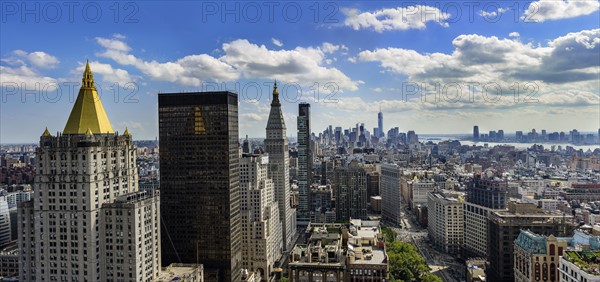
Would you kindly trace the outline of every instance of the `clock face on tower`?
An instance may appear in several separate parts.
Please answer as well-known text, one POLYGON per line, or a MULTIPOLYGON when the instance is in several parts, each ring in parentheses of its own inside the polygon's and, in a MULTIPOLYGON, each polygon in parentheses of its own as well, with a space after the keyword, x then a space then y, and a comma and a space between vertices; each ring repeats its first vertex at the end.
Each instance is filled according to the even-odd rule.
POLYGON ((278 165, 276 164, 272 164, 270 170, 274 172, 278 170, 278 165))

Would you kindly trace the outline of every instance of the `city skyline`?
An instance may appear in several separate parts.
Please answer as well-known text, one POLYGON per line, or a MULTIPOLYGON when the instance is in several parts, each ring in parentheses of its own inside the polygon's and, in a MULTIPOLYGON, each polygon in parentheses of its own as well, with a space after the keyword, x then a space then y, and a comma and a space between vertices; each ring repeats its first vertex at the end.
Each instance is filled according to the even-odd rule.
POLYGON ((39 9, 39 14, 24 13, 21 5, 4 4, 0 60, 2 89, 0 143, 32 142, 36 140, 40 126, 47 126, 50 132, 61 131, 62 125, 57 121, 69 118, 64 110, 74 102, 79 76, 88 58, 97 75, 96 82, 108 115, 117 129, 128 127, 138 140, 151 140, 158 136, 157 93, 221 90, 236 90, 240 96, 240 134, 261 137, 268 114, 273 80, 279 81, 284 118, 291 136, 296 132, 295 109, 300 102, 310 102, 314 116, 313 129, 318 132, 334 122, 346 129, 362 121, 369 130, 377 126, 377 114, 381 106, 387 128, 398 127, 403 132, 413 130, 422 134, 467 134, 475 123, 482 128, 503 128, 506 133, 543 127, 551 131, 566 131, 574 128, 586 132, 595 132, 599 128, 598 71, 600 29, 598 25, 598 1, 584 1, 578 6, 571 1, 533 1, 511 6, 506 3, 481 2, 471 7, 458 3, 446 3, 436 8, 435 3, 425 1, 416 6, 406 3, 334 2, 330 3, 276 3, 272 19, 265 5, 232 2, 226 5, 214 2, 192 3, 168 8, 146 3, 96 3, 70 7, 77 11, 70 19, 67 5, 59 18, 48 12, 57 7, 43 3, 34 3, 24 8, 39 9), (435 103, 429 94, 424 102, 412 87, 423 83, 430 92, 446 93, 435 103), (493 89, 495 82, 504 90, 498 103, 491 97, 485 98, 480 88, 493 89), (531 94, 540 101, 524 104, 522 97, 531 94), (520 101, 515 103, 514 96, 516 82, 520 90, 520 101), (460 84, 462 96, 456 101, 455 83, 460 84), (319 101, 314 99, 314 85, 320 85, 319 101), (258 19, 251 18, 257 6, 263 11, 258 19), (480 85, 471 97, 469 90, 476 82, 480 85), (58 84, 62 90, 59 98, 52 86, 58 84), (167 15, 168 22, 155 21, 161 15, 167 15), (296 22, 292 9, 302 11, 296 22), (564 15, 554 12, 566 9, 572 12, 564 15), (298 37, 294 31, 311 30, 298 37), (93 9, 101 11, 101 16, 94 18, 93 9), (294 95, 299 88, 303 91, 300 97, 294 95), (147 29, 153 30, 153 36, 147 37, 147 29), (260 91, 258 102, 251 100, 260 91), (109 88, 117 83, 119 91, 109 88), (89 15, 80 13, 85 6, 89 15), (284 5, 289 14, 281 13, 284 5), (31 35, 22 39, 20 34, 31 35))

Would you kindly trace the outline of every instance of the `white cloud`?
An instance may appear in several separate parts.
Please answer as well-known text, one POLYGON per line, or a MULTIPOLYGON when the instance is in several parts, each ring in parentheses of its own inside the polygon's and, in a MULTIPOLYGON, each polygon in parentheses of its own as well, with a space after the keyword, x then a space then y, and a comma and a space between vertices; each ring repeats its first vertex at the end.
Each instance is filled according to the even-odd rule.
POLYGON ((372 29, 380 33, 384 31, 393 30, 425 29, 428 22, 434 22, 446 27, 450 26, 446 21, 451 15, 443 12, 436 7, 419 5, 402 7, 383 9, 370 12, 362 12, 358 9, 348 8, 342 10, 346 17, 344 25, 352 27, 354 30, 367 29, 372 29))
POLYGON ((480 16, 488 18, 495 18, 507 11, 509 9, 502 8, 500 7, 496 9, 491 11, 481 10, 480 12, 480 16))
POLYGON ((54 90, 58 83, 56 79, 42 75, 35 70, 25 65, 17 67, 0 66, 0 83, 3 87, 14 86, 20 89, 37 90, 47 89, 48 90, 54 90))
POLYGON ((555 20, 578 17, 591 14, 600 9, 600 2, 596 0, 541 0, 537 1, 531 2, 527 9, 526 9, 522 18, 526 22, 542 22, 550 20, 555 20))
POLYGON ((147 61, 137 57, 129 52, 131 48, 122 40, 116 39, 97 38, 97 42, 106 49, 96 55, 109 58, 120 64, 134 66, 146 75, 155 80, 168 81, 184 85, 199 86, 206 80, 223 81, 232 81, 244 77, 250 79, 275 79, 290 83, 298 83, 302 85, 311 85, 316 82, 322 83, 329 82, 334 82, 343 90, 356 90, 361 81, 353 81, 338 69, 324 66, 335 61, 326 55, 347 48, 343 45, 337 45, 326 43, 319 47, 298 47, 288 50, 270 50, 266 46, 254 44, 244 39, 235 40, 222 45, 223 56, 217 58, 206 54, 199 54, 189 55, 176 60, 162 63, 155 61, 147 61))
MULTIPOLYGON (((95 76, 97 74, 102 76, 102 82, 106 84, 112 84, 117 83, 120 87, 124 87, 126 84, 136 82, 137 79, 129 74, 127 70, 117 68, 113 68, 112 65, 98 62, 99 61, 91 61, 89 63, 92 71, 95 76)), ((79 66, 72 72, 79 75, 82 74, 85 68, 85 63, 79 63, 79 66)), ((99 82, 97 78, 95 83, 99 82)))
POLYGON ((173 82, 190 86, 200 86, 203 80, 227 81, 239 78, 239 75, 233 67, 207 54, 189 55, 172 62, 160 63, 156 61, 146 61, 128 53, 131 49, 125 42, 115 38, 109 39, 97 37, 96 39, 99 44, 107 49, 102 52, 97 54, 98 56, 112 59, 118 63, 124 65, 132 65, 153 79, 163 81, 173 82))
POLYGON ((520 33, 518 32, 511 32, 510 34, 509 32, 509 37, 520 37, 520 33))
POLYGON ((40 74, 40 69, 49 68, 55 68, 59 61, 56 57, 44 52, 38 51, 30 53, 22 50, 15 50, 11 52, 12 56, 3 58, 0 60, 8 65, 4 66, 0 66, 0 84, 5 85, 12 85, 23 89, 40 90, 54 90, 58 82, 57 79, 40 74))
POLYGON ((243 114, 240 114, 240 121, 248 120, 253 121, 261 121, 265 120, 265 115, 261 115, 254 113, 247 113, 243 114))
POLYGON ((233 66, 247 78, 271 78, 286 82, 297 83, 304 85, 311 85, 316 82, 323 83, 330 82, 334 82, 343 90, 356 90, 359 82, 352 80, 339 70, 335 68, 324 67, 325 59, 325 52, 319 48, 307 47, 309 48, 299 47, 292 50, 269 50, 263 45, 257 45, 242 39, 223 44, 224 56, 219 59, 233 66))
POLYGON ((26 64, 25 60, 35 67, 40 68, 55 68, 60 62, 56 57, 49 54, 41 51, 37 51, 29 53, 25 51, 21 50, 15 50, 11 52, 13 56, 2 58, 2 62, 3 61, 11 65, 22 65, 26 64))
MULTIPOLYGON (((494 36, 488 37, 477 35, 461 35, 453 39, 454 51, 450 53, 431 53, 423 54, 413 50, 397 48, 384 48, 359 52, 358 59, 367 62, 377 62, 388 72, 406 76, 408 81, 424 83, 430 87, 438 83, 442 85, 457 83, 463 86, 463 92, 467 91, 467 85, 479 84, 477 91, 481 94, 481 86, 490 83, 497 83, 503 90, 505 96, 515 92, 514 85, 519 82, 521 95, 531 94, 532 88, 524 89, 525 83, 532 83, 537 86, 536 95, 540 97, 540 103, 547 105, 569 104, 560 96, 577 88, 579 95, 570 95, 573 104, 589 105, 600 92, 597 82, 600 68, 597 64, 600 59, 600 29, 570 33, 552 40, 545 46, 521 43, 518 39, 500 39, 494 36), (559 103, 550 102, 559 100, 559 103)), ((494 107, 509 106, 504 104, 495 104, 494 107)))
POLYGON ((283 45, 283 43, 279 40, 275 38, 273 38, 271 39, 273 44, 279 47, 282 47, 283 45))
POLYGON ((44 52, 37 51, 35 52, 29 53, 27 56, 28 60, 35 66, 42 68, 54 68, 59 64, 59 60, 55 57, 44 52))

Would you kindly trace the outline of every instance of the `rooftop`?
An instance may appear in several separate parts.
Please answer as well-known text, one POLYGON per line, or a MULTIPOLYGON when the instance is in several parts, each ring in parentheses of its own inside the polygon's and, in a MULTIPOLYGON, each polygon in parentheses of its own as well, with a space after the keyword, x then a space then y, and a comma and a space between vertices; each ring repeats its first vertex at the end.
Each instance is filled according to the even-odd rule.
POLYGON ((574 264, 585 272, 593 275, 600 276, 600 251, 566 251, 563 257, 566 260, 574 264))
POLYGON ((203 264, 172 264, 167 267, 162 269, 157 279, 153 280, 156 282, 160 282, 175 281, 185 279, 200 275, 201 277, 203 270, 203 264))

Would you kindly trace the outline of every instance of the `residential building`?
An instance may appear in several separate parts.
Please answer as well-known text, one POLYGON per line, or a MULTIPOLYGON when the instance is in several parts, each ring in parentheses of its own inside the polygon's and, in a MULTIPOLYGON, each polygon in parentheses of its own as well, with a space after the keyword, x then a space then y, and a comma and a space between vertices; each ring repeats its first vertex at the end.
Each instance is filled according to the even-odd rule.
POLYGON ((336 221, 348 221, 351 219, 367 219, 367 202, 370 200, 367 198, 366 183, 366 173, 365 169, 359 166, 358 162, 354 160, 346 166, 336 168, 334 181, 335 189, 335 193, 336 221))

